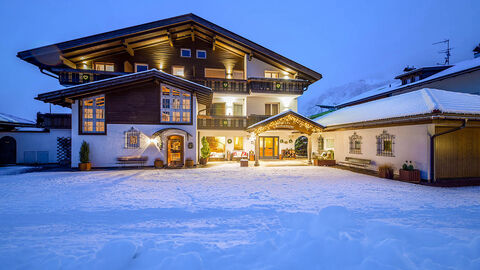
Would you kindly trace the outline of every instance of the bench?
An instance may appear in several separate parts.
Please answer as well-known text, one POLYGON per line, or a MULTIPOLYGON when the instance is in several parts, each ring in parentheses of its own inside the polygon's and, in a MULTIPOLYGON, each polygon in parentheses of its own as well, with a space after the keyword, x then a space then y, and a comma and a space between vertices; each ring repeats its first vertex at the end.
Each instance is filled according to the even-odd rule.
POLYGON ((123 156, 117 158, 117 163, 120 164, 124 165, 124 166, 128 164, 138 164, 143 166, 146 162, 147 162, 148 158, 147 156, 123 156))
POLYGON ((353 166, 366 168, 368 166, 372 163, 372 161, 367 159, 356 158, 352 157, 345 157, 345 161, 340 163, 343 164, 353 166))

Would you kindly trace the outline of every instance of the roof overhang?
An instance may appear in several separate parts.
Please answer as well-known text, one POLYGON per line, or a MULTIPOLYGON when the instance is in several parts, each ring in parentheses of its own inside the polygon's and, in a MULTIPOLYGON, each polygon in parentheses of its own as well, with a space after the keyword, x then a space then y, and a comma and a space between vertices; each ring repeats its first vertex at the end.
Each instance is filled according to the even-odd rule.
POLYGON ((321 79, 322 75, 298 63, 272 51, 194 14, 192 13, 148 23, 63 42, 19 52, 16 56, 43 69, 52 66, 70 66, 77 62, 87 60, 85 54, 91 59, 96 57, 126 52, 131 54, 136 50, 164 42, 172 43, 175 39, 188 38, 199 38, 210 42, 215 46, 227 47, 232 51, 250 58, 253 56, 285 70, 303 74, 312 83, 321 79))
POLYGON ((213 91, 209 88, 182 78, 154 69, 152 69, 147 71, 135 73, 92 82, 70 87, 55 91, 39 94, 35 99, 48 103, 50 103, 66 107, 70 107, 74 100, 86 96, 99 93, 124 89, 127 86, 150 81, 161 83, 165 83, 181 89, 189 91, 195 94, 199 103, 207 105, 210 104, 213 96, 213 91))
POLYGON ((323 126, 316 122, 302 115, 291 110, 289 110, 268 118, 264 120, 254 124, 250 126, 245 130, 248 132, 252 132, 256 134, 260 134, 267 131, 276 130, 296 130, 309 135, 313 133, 320 132, 323 130, 323 126))

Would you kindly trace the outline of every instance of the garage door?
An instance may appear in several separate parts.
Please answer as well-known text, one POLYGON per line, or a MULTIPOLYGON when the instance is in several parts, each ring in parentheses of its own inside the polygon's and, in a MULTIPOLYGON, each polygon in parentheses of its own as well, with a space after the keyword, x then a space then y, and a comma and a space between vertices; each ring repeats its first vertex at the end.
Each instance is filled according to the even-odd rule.
MULTIPOLYGON (((436 137, 435 146, 435 174, 437 179, 458 178, 480 178, 480 128, 467 127, 461 130, 436 137)), ((453 128, 451 127, 436 127, 436 133, 443 132, 453 128)))

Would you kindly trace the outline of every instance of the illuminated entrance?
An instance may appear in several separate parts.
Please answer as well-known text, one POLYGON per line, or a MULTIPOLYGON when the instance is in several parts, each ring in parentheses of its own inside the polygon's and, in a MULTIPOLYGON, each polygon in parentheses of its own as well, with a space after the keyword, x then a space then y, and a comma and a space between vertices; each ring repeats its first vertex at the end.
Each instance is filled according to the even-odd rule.
POLYGON ((277 136, 262 136, 258 139, 260 139, 260 158, 263 159, 278 159, 279 157, 279 137, 277 136))
POLYGON ((181 167, 184 165, 183 162, 183 154, 184 156, 183 147, 183 137, 178 135, 168 136, 167 162, 169 163, 167 163, 169 167, 181 167))

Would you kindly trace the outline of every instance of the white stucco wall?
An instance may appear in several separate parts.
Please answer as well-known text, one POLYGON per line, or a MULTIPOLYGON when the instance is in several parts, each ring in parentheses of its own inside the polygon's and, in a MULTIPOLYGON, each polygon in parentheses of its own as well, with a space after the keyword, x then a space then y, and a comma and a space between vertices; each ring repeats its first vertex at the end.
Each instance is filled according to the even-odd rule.
MULTIPOLYGON (((406 160, 411 160, 415 168, 421 170, 421 176, 424 180, 429 178, 429 169, 430 165, 429 154, 430 148, 429 133, 432 129, 431 125, 425 124, 423 125, 397 126, 395 127, 375 128, 353 130, 324 132, 321 135, 326 139, 334 139, 334 149, 335 159, 339 162, 345 161, 345 157, 354 157, 372 160, 372 165, 368 168, 372 170, 377 170, 379 165, 385 164, 389 164, 393 165, 396 174, 406 160), (394 157, 377 156, 376 136, 381 134, 385 130, 390 134, 395 135, 394 153, 394 157), (357 135, 362 136, 361 154, 349 154, 349 138, 355 131, 357 135)), ((317 152, 318 139, 318 135, 314 138, 313 152, 317 152)))
POLYGON ((247 97, 247 115, 255 114, 260 115, 265 115, 265 104, 270 103, 280 103, 279 112, 281 112, 290 109, 297 112, 297 100, 296 96, 268 95, 260 95, 256 96, 252 95, 247 97))
MULTIPOLYGON (((161 158, 166 164, 167 158, 167 142, 166 137, 172 135, 179 135, 184 137, 184 159, 192 159, 196 165, 197 161, 196 142, 196 114, 192 116, 193 125, 176 125, 172 124, 166 125, 111 124, 107 124, 107 135, 79 135, 78 130, 78 100, 72 107, 72 167, 78 167, 79 159, 79 152, 82 141, 84 140, 89 143, 90 149, 90 158, 93 167, 108 167, 123 166, 117 163, 117 158, 123 156, 133 156, 137 155, 149 157, 146 166, 153 166, 155 158, 161 158), (130 129, 132 126, 141 132, 140 148, 136 149, 125 149, 125 139, 124 132, 130 129), (148 140, 155 132, 168 128, 177 128, 185 131, 192 135, 187 138, 184 133, 173 130, 164 133, 163 140, 163 149, 158 149, 154 143, 148 143, 148 140), (189 142, 193 143, 193 147, 189 150, 188 146, 189 142)), ((194 105, 193 111, 196 112, 196 108, 197 102, 194 96, 193 106, 194 105)))
POLYGON ((71 130, 65 129, 53 129, 48 132, 0 132, 0 138, 5 136, 9 136, 13 137, 16 141, 16 147, 17 153, 16 158, 17 164, 22 164, 26 163, 25 155, 30 155, 33 159, 37 160, 36 163, 45 163, 43 162, 39 162, 36 155, 43 155, 46 151, 48 154, 48 163, 57 163, 57 137, 71 137, 71 130), (42 152, 44 153, 37 153, 42 152))

